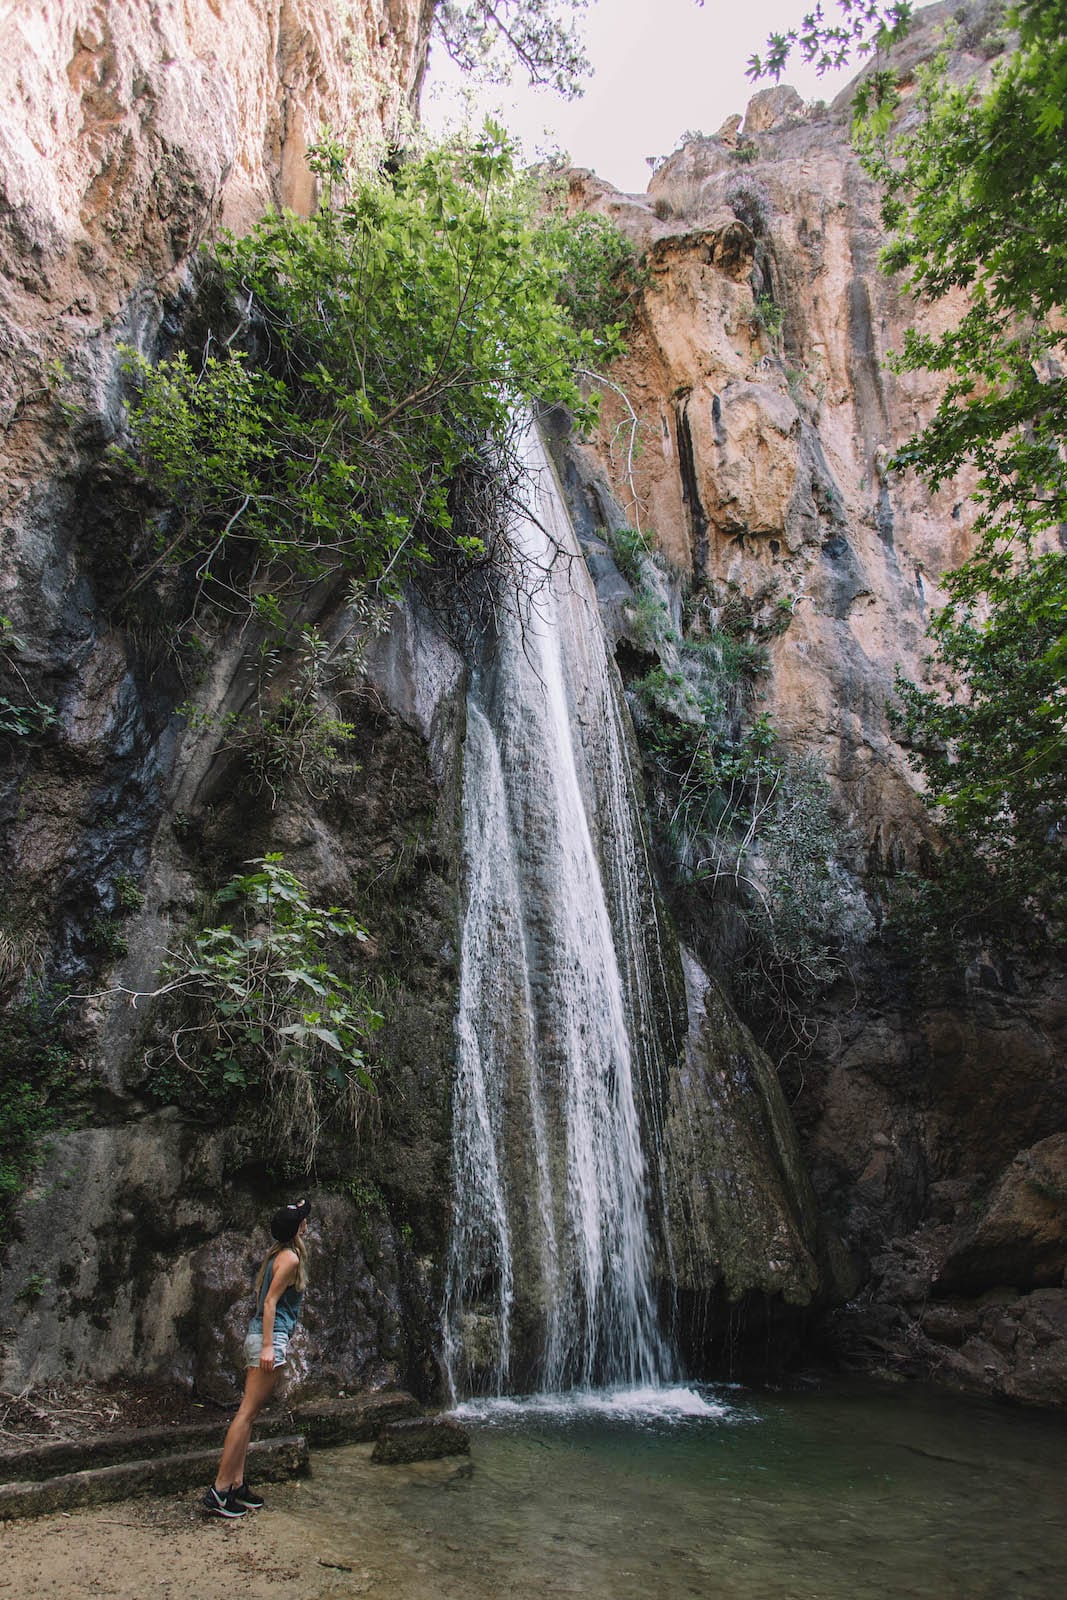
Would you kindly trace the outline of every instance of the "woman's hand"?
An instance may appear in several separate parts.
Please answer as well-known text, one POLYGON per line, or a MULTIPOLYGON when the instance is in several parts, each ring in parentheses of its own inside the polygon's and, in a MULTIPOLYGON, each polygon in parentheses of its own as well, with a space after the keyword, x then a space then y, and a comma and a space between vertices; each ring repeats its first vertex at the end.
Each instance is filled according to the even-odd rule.
POLYGON ((260 1370, 269 1372, 274 1370, 275 1360, 273 1346, 262 1348, 259 1365, 260 1370))

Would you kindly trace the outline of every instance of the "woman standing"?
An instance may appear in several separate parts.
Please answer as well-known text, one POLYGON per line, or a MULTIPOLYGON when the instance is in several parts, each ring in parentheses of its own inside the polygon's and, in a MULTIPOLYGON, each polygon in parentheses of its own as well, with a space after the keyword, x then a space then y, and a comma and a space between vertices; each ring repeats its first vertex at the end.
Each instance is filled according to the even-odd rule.
POLYGON ((280 1208, 271 1218, 270 1231, 277 1244, 265 1256, 255 1280, 256 1309, 250 1321, 244 1347, 246 1378, 242 1402, 227 1432, 215 1482, 205 1493, 202 1504, 209 1514, 231 1519, 263 1506, 263 1500, 250 1489, 246 1479, 246 1459, 253 1423, 273 1391, 280 1369, 286 1365, 289 1340, 298 1320, 306 1284, 306 1250, 304 1239, 310 1203, 303 1199, 280 1208))

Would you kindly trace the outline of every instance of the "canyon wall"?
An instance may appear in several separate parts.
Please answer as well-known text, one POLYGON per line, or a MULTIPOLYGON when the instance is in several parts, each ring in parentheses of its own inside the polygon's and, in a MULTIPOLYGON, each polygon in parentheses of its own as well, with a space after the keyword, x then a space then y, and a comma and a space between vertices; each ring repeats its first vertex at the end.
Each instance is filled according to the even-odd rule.
MULTIPOLYGON (((971 483, 965 476, 934 492, 890 461, 937 402, 933 375, 894 373, 890 359, 909 327, 942 328, 959 306, 920 307, 877 264, 884 240, 877 193, 850 147, 851 87, 831 105, 807 106, 785 85, 760 91, 714 135, 695 137, 657 166, 645 196, 622 195, 585 170, 570 173, 571 206, 613 217, 648 263, 627 354, 604 387, 598 437, 568 452, 572 496, 587 539, 606 553, 622 523, 642 529, 656 550, 672 626, 649 641, 647 591, 612 601, 620 668, 632 681, 655 665, 678 682, 677 712, 685 717, 679 638, 729 634, 756 644, 766 659, 751 714, 766 713, 785 756, 812 758, 828 781, 842 908, 836 948, 843 976, 809 1008, 803 1044, 779 1062, 825 1222, 843 1244, 838 1293, 849 1302, 833 1321, 837 1348, 1021 1398, 1067 1400, 1067 1254, 1059 1247, 1036 1264, 1033 1237, 1064 1232, 1066 1194, 1050 1168, 1061 1160, 1067 1121, 1067 988, 1055 952, 1043 960, 961 948, 957 972, 926 981, 879 938, 897 874, 929 865, 937 838, 888 713, 896 670, 923 681, 927 623, 943 598, 940 579, 973 551, 971 483)), ((960 82, 985 75, 1007 42, 999 6, 927 7, 896 56, 907 119, 919 67, 953 28, 952 74, 960 82)), ((722 935, 721 917, 709 963, 738 995, 745 940, 722 935)))
MULTIPOLYGON (((361 972, 389 1020, 390 1090, 371 1111, 373 1160, 347 1147, 322 1151, 314 1223, 332 1261, 309 1317, 308 1356, 324 1382, 378 1381, 399 1374, 427 1389, 437 1381, 431 1348, 437 1296, 425 1259, 441 1253, 448 1206, 448 1132, 456 881, 454 755, 462 730, 453 696, 459 667, 429 621, 412 610, 365 655, 366 673, 344 687, 359 792, 293 793, 278 809, 235 779, 222 728, 250 695, 257 642, 224 621, 191 672, 163 614, 121 609, 137 519, 107 461, 124 421, 119 346, 153 355, 173 341, 188 310, 196 251, 222 228, 243 230, 272 203, 307 212, 316 194, 307 148, 326 126, 356 147, 395 139, 418 96, 432 7, 424 0, 370 0, 353 8, 326 0, 28 0, 5 9, 0 54, 0 406, 4 427, 0 609, 6 619, 3 706, 48 707, 41 723, 5 736, 0 805, 4 1024, 0 1076, 9 1089, 40 1040, 34 996, 151 987, 165 953, 212 891, 249 858, 277 849, 319 902, 358 905, 374 936, 361 972), (173 715, 183 701, 207 711, 200 724, 173 715)), ((63 1121, 5 1245, 0 1305, 0 1384, 158 1374, 227 1396, 250 1268, 267 1238, 261 1226, 288 1174, 268 1159, 256 1115, 185 1118, 150 1092, 145 1011, 115 995, 61 1009, 45 1038, 74 1074, 63 1121)), ((300 618, 329 634, 347 626, 337 595, 312 595, 300 618)))
MULTIPOLYGON (((317 1160, 313 1238, 319 1262, 297 1379, 339 1386, 399 1377, 429 1394, 438 1384, 435 1347, 451 1206, 450 1125, 461 895, 460 790, 466 669, 432 615, 412 599, 336 693, 353 731, 335 783, 255 790, 226 740, 227 721, 249 705, 260 638, 224 618, 192 656, 149 605, 125 605, 137 514, 107 456, 125 421, 118 349, 171 350, 195 320, 194 256, 224 226, 240 231, 272 202, 307 211, 316 196, 307 148, 325 124, 358 142, 392 138, 418 93, 431 10, 426 1, 178 0, 26 0, 8 11, 0 54, 0 410, 5 428, 0 555, 0 714, 21 706, 26 731, 3 734, 0 776, 0 1085, 17 1074, 34 1025, 30 995, 70 996, 55 1035, 78 1080, 64 1120, 0 1250, 0 1386, 155 1374, 227 1398, 258 1227, 291 1174, 265 1144, 255 1113, 188 1116, 152 1089, 157 1020, 114 990, 146 990, 183 929, 203 922, 210 895, 249 858, 279 850, 319 903, 354 906, 372 934, 358 972, 384 1013, 380 1092, 356 1145, 327 1138, 317 1160)), ((572 174, 572 203, 612 215, 647 255, 649 283, 596 440, 556 450, 624 682, 658 661, 610 542, 627 521, 654 533, 663 606, 680 634, 740 629, 768 653, 758 687, 781 748, 825 771, 836 833, 842 978, 812 1005, 807 1050, 771 1061, 733 1011, 744 1000, 728 907, 709 936, 679 907, 691 1029, 670 1084, 665 1182, 674 1203, 673 1269, 684 1351, 694 1370, 718 1370, 744 1345, 829 1334, 836 1351, 1039 1402, 1067 1400, 1064 1147, 1067 992, 1051 968, 973 951, 954 985, 922 988, 877 937, 894 875, 927 861, 936 841, 885 708, 897 664, 918 675, 941 576, 972 549, 967 482, 934 496, 887 464, 937 396, 930 381, 894 376, 886 362, 916 310, 878 268, 878 201, 848 147, 848 99, 811 109, 783 87, 662 163, 646 196, 621 196, 587 172, 572 174)), ((982 73, 1000 45, 980 3, 968 7, 954 71, 982 73)), ((335 641, 354 626, 341 594, 315 590, 295 617, 335 641)), ((950 8, 933 7, 903 50, 912 71, 950 8)))
MULTIPOLYGON (((357 1139, 330 1128, 316 1153, 311 1238, 316 1264, 295 1381, 330 1387, 400 1379, 426 1394, 436 1390, 446 1242, 452 1215, 451 1134, 461 897, 460 767, 465 724, 466 666, 426 608, 410 596, 379 638, 330 583, 308 591, 292 618, 359 659, 330 689, 349 733, 329 775, 257 784, 228 734, 254 702, 263 631, 220 610, 193 628, 164 580, 137 589, 131 559, 156 508, 139 504, 110 448, 125 438, 124 345, 151 357, 203 341, 205 311, 194 256, 222 227, 241 231, 271 203, 306 211, 316 199, 307 146, 324 124, 358 145, 398 136, 421 74, 431 8, 256 0, 223 6, 23 5, 7 24, 1 104, 0 326, 5 344, 6 466, 0 575, 0 710, 5 716, 1 797, 0 1086, 61 1063, 63 1118, 1 1244, 0 1387, 160 1377, 221 1400, 232 1396, 245 1292, 278 1191, 307 1179, 270 1137, 265 1106, 204 1094, 167 1072, 167 1015, 143 998, 186 933, 211 920, 212 896, 247 860, 278 851, 317 904, 353 907, 371 936, 350 971, 385 1017, 373 1058, 380 1086, 357 1139)), ((690 1059, 642 1094, 667 1096, 681 1154, 666 1180, 682 1195, 673 1243, 697 1321, 715 1304, 780 1299, 806 1307, 817 1288, 810 1195, 772 1066, 735 1028, 728 1050, 716 1031, 720 1002, 704 976, 694 987, 690 1059), (758 1197, 758 1237, 744 1242, 745 1196, 758 1197)), ((650 939, 656 911, 643 903, 638 919, 650 939)))

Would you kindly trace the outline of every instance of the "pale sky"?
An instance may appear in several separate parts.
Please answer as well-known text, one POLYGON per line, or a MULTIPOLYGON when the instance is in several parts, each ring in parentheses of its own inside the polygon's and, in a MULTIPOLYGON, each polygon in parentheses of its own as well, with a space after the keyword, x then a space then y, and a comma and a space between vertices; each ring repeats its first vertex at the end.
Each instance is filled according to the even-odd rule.
MULTIPOLYGON (((539 149, 561 147, 576 165, 590 167, 621 190, 643 192, 651 175, 645 157, 670 154, 688 129, 713 134, 729 114, 742 111, 755 88, 745 77, 745 65, 753 50, 761 53, 769 30, 794 25, 811 5, 810 0, 709 0, 701 7, 693 0, 594 0, 585 16, 586 45, 596 73, 581 100, 569 104, 550 92, 531 90, 521 83, 480 91, 475 104, 475 122, 491 112, 521 139, 531 160, 539 149)), ((463 118, 456 87, 465 82, 439 46, 435 44, 422 101, 423 121, 434 131, 463 118)), ((783 80, 794 85, 805 99, 833 99, 857 67, 818 78, 813 69, 792 61, 783 80)), ((836 7, 825 5, 829 20, 836 7)))

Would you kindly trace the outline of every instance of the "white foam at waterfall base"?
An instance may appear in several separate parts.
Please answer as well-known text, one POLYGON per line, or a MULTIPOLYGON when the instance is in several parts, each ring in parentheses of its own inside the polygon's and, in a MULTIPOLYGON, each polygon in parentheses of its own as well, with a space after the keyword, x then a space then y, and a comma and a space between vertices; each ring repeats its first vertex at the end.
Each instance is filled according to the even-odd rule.
POLYGON ((632 1425, 684 1423, 693 1421, 740 1422, 746 1418, 740 1406, 726 1401, 719 1392, 705 1387, 677 1385, 668 1387, 644 1386, 634 1388, 578 1389, 557 1393, 549 1392, 523 1396, 466 1400, 449 1413, 458 1420, 493 1426, 541 1418, 565 1422, 591 1417, 632 1425))

